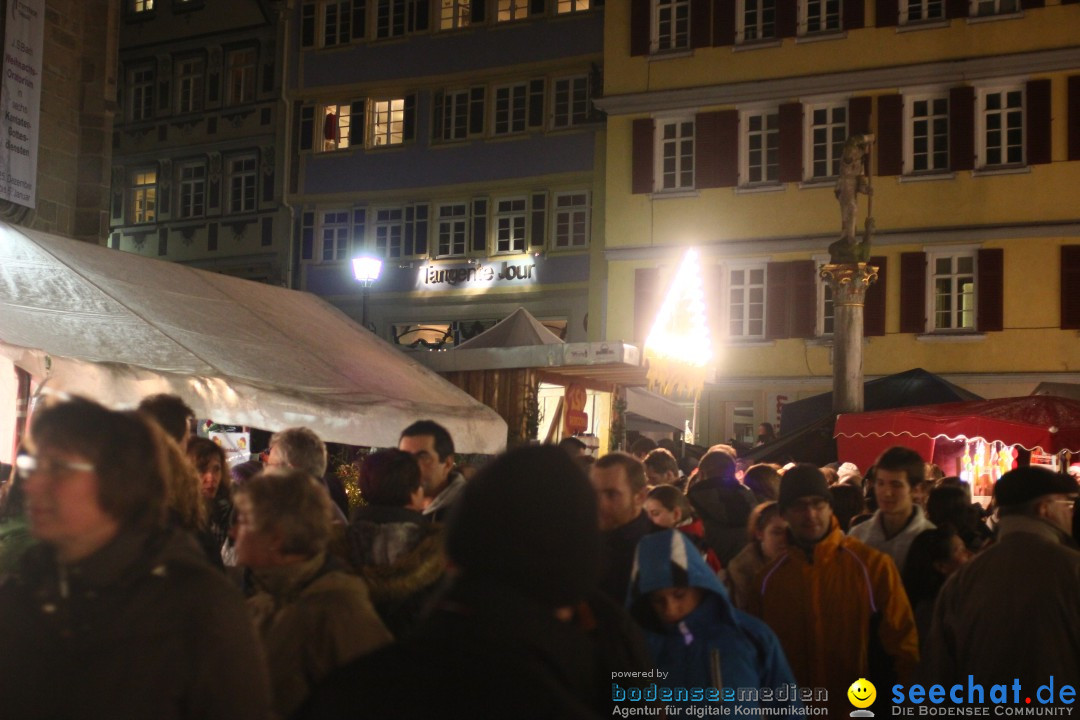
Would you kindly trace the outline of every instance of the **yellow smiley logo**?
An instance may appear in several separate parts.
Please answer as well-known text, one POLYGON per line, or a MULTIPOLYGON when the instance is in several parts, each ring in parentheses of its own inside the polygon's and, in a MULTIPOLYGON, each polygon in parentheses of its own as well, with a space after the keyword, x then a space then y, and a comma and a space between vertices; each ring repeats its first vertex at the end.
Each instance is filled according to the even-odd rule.
POLYGON ((847 695, 850 702, 854 707, 862 709, 868 707, 873 704, 876 698, 876 689, 872 683, 864 678, 860 678, 851 685, 848 690, 847 695))

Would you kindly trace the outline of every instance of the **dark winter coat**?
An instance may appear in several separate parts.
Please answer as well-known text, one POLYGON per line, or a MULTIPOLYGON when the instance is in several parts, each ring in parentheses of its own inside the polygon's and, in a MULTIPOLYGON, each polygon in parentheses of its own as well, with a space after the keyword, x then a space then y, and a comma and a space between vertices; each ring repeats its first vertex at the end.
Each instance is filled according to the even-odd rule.
POLYGON ((601 533, 601 573, 599 589, 613 601, 621 605, 626 601, 634 555, 638 543, 642 537, 659 529, 652 523, 645 512, 641 511, 635 519, 619 527, 601 533))
POLYGON ((753 491, 736 480, 705 479, 691 486, 687 493, 687 498, 705 527, 705 541, 714 551, 725 567, 746 543, 746 529, 749 516, 757 503, 753 491))

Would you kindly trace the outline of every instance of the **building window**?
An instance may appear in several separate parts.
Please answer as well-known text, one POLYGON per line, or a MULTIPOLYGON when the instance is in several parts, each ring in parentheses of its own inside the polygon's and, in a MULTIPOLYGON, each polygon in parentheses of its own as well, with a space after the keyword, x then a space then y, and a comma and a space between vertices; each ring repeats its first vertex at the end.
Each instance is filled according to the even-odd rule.
POLYGON ((131 179, 131 222, 136 224, 156 222, 156 170, 141 170, 133 173, 131 179))
POLYGON ((907 165, 911 173, 923 173, 946 172, 949 168, 948 132, 949 134, 948 95, 936 95, 933 96, 905 98, 905 106, 909 115, 907 136, 909 145, 907 156, 907 165))
POLYGON ((1010 88, 983 91, 980 95, 980 110, 978 118, 979 130, 979 166, 985 168, 1023 165, 1025 161, 1024 152, 1024 91, 1020 88, 1010 88))
POLYGON ((775 23, 775 0, 739 0, 738 6, 737 29, 737 42, 741 43, 772 39, 776 38, 775 23))
POLYGON ((191 58, 178 61, 176 68, 177 109, 178 113, 187 113, 199 111, 203 108, 204 84, 204 64, 202 58, 191 58))
POLYGON ((847 108, 845 104, 813 107, 808 114, 810 121, 808 146, 810 153, 809 166, 811 170, 810 179, 825 179, 837 177, 839 173, 839 165, 847 133, 847 108))
POLYGON ((974 253, 963 253, 946 255, 930 255, 929 266, 933 269, 930 279, 931 305, 933 312, 931 322, 933 331, 975 330, 975 296, 976 258, 974 253))
POLYGON ((690 0, 653 0, 653 23, 652 52, 659 53, 685 49, 689 48, 690 18, 690 0))
POLYGON ((349 242, 351 233, 350 220, 350 214, 348 210, 329 210, 321 213, 320 222, 321 258, 322 262, 333 262, 347 259, 349 255, 349 242))
POLYGON ((226 76, 228 81, 227 104, 233 105, 251 102, 255 99, 256 62, 257 56, 255 48, 231 51, 227 56, 226 69, 226 76))
POLYGON ((440 30, 447 30, 464 28, 470 26, 471 4, 482 0, 442 0, 440 14, 440 30))
POLYGON ((154 0, 131 0, 131 9, 133 13, 138 14, 151 12, 154 8, 154 0))
POLYGON ((369 140, 369 147, 378 147, 403 144, 404 132, 405 98, 391 98, 393 99, 375 100, 370 103, 371 113, 369 140))
POLYGON ((206 181, 206 165, 202 163, 191 163, 181 165, 179 169, 179 217, 184 218, 202 217, 205 213, 206 181))
POLYGON ((497 18, 498 22, 505 22, 523 19, 528 16, 528 8, 529 0, 498 0, 498 13, 497 18))
POLYGON ((526 198, 520 198, 504 199, 496 201, 495 223, 496 235, 496 243, 495 252, 500 253, 524 252, 526 247, 526 217, 527 205, 526 198))
POLYGON ((131 69, 129 73, 129 94, 130 98, 129 115, 132 121, 150 120, 153 116, 155 73, 153 66, 144 66, 131 69))
POLYGON ((728 275, 728 336, 732 338, 754 339, 764 337, 765 323, 765 266, 755 266, 730 269, 728 275))
POLYGON ((381 39, 404 36, 406 32, 408 9, 408 2, 404 0, 379 0, 376 13, 376 37, 381 39))
POLYGON ((437 257, 459 257, 466 255, 468 219, 466 202, 438 206, 437 227, 437 257))
POLYGON ((566 14, 576 12, 586 11, 590 9, 591 0, 558 0, 556 8, 558 15, 566 14))
MULTIPOLYGON (((802 34, 810 34, 830 32, 836 32, 841 30, 841 0, 804 0, 800 4, 802 34)), ((848 0, 851 1, 860 2, 863 0, 848 0)))
POLYGON ((229 159, 227 167, 228 171, 228 207, 230 213, 238 213, 253 212, 256 208, 256 159, 253 155, 229 159))
POLYGON ((742 134, 742 146, 740 154, 743 164, 741 175, 744 185, 775 184, 779 179, 779 115, 775 109, 759 111, 750 111, 743 113, 741 120, 742 134))
POLYGON ((587 192, 555 193, 554 212, 554 248, 559 249, 588 247, 590 221, 587 192))
POLYGON ((691 118, 658 122, 658 151, 656 155, 659 165, 656 177, 660 177, 659 191, 692 189, 694 185, 694 123, 691 118))
POLYGON ((350 137, 352 122, 352 104, 332 104, 322 107, 322 138, 317 147, 324 151, 331 151, 345 149, 350 146, 350 137))
POLYGON ((348 43, 351 38, 352 0, 333 0, 325 4, 323 12, 323 45, 328 47, 348 43))
POLYGON ((460 90, 443 92, 441 99, 437 100, 440 121, 436 130, 436 137, 442 141, 465 140, 469 134, 470 90, 460 90))
POLYGON ((589 93, 589 84, 587 76, 554 79, 552 85, 552 106, 553 110, 552 127, 556 129, 570 127, 588 122, 590 102, 589 93))
POLYGON ((945 18, 944 0, 902 0, 900 7, 900 16, 899 20, 901 25, 930 21, 941 20, 945 18))
POLYGON ((380 255, 387 258, 397 258, 402 256, 402 242, 404 233, 403 212, 402 208, 387 208, 377 210, 375 224, 376 252, 380 255))
POLYGON ((1020 12, 1020 0, 972 0, 970 12, 972 16, 979 17, 1008 14, 1012 14, 1020 12))
POLYGON ((494 135, 500 135, 524 132, 526 128, 527 108, 527 82, 514 85, 495 88, 494 127, 494 135))

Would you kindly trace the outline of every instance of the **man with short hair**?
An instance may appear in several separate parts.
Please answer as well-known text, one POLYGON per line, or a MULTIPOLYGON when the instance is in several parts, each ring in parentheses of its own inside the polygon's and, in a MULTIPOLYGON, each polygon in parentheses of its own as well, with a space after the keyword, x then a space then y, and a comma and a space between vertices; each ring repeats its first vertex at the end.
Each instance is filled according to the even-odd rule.
MULTIPOLYGON (((322 485, 329 495, 330 490, 325 478, 328 460, 326 445, 314 431, 306 427, 293 427, 274 433, 271 437, 268 458, 266 464, 267 468, 283 467, 299 470, 308 474, 322 485)), ((332 508, 335 523, 342 525, 347 524, 347 519, 341 507, 334 501, 332 508)))
POLYGON ((407 427, 400 435, 398 448, 413 455, 419 464, 426 503, 423 515, 433 522, 444 522, 452 505, 463 491, 466 481, 463 475, 455 469, 454 444, 449 432, 434 420, 420 420, 407 427))
POLYGON ((620 605, 626 599, 635 550, 639 539, 656 530, 644 509, 647 488, 644 466, 632 455, 622 452, 613 452, 599 458, 590 469, 590 480, 598 502, 598 516, 602 551, 600 590, 620 605))
POLYGON ((894 446, 884 451, 876 461, 873 487, 878 509, 869 519, 854 526, 849 530, 849 535, 892 557, 898 569, 903 569, 911 543, 918 534, 935 526, 927 517, 922 507, 914 503, 914 492, 924 482, 925 462, 917 452, 906 447, 894 446))
POLYGON ((785 554, 758 575, 760 582, 751 590, 748 609, 768 623, 776 633, 800 685, 828 690, 830 715, 845 716, 850 711, 845 692, 854 679, 867 678, 879 688, 889 687, 896 678, 906 681, 918 661, 918 638, 912 611, 894 562, 886 555, 843 533, 830 508, 831 494, 820 468, 802 463, 788 470, 782 478, 778 503, 782 517, 789 522, 790 545, 785 554))
POLYGON ((757 502, 753 492, 738 480, 737 474, 738 470, 734 455, 729 446, 714 446, 701 457, 695 479, 687 491, 687 497, 705 528, 705 541, 725 566, 740 552, 747 542, 746 529, 749 516, 757 502))
MULTIPOLYGON (((1057 693, 1067 683, 1075 686, 1080 676, 1080 552, 1069 535, 1078 488, 1075 478, 1040 467, 1021 467, 1005 473, 994 486, 994 500, 999 513, 998 540, 954 573, 943 587, 937 601, 927 644, 926 676, 948 687, 954 682, 966 683, 969 675, 988 691, 995 684, 1021 683, 1020 702, 1030 696, 1034 702, 1039 687, 1053 683, 1052 700, 1043 694, 1037 700, 1058 705, 1065 698, 1057 693)), ((989 694, 975 700, 975 704, 991 704, 989 694)))
POLYGON ((677 487, 681 490, 685 490, 685 479, 681 478, 677 461, 671 452, 662 448, 658 448, 649 452, 643 461, 645 473, 649 484, 654 486, 665 485, 672 485, 677 487))

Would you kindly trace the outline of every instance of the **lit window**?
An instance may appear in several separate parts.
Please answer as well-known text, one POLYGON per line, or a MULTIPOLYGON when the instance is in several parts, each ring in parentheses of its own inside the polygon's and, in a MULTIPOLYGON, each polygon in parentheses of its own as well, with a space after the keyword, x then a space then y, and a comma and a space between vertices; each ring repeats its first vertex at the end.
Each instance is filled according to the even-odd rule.
POLYGON ((440 30, 446 30, 463 28, 470 25, 471 2, 481 2, 484 0, 441 0, 440 21, 440 30))
POLYGON ((685 49, 689 47, 690 17, 690 0, 654 0, 653 9, 653 27, 652 49, 653 53, 685 49))
POLYGON ((765 267, 746 267, 730 269, 728 276, 728 336, 734 338, 764 338, 765 308, 765 267))
POLYGON ((205 212, 206 180, 206 166, 202 163, 192 163, 179 166, 179 217, 184 218, 202 217, 205 212))
POLYGON ((557 14, 563 14, 585 11, 590 9, 590 0, 558 0, 557 5, 557 14))
POLYGON ((227 103, 231 105, 253 102, 255 98, 256 54, 255 49, 244 49, 228 53, 226 75, 228 83, 227 103))
POLYGON ((979 166, 986 168, 1023 165, 1025 161, 1024 150, 1024 93, 1021 88, 1000 89, 980 92, 979 137, 979 166))
POLYGON ((187 113, 200 111, 203 105, 204 81, 203 60, 199 58, 189 58, 178 62, 176 71, 177 109, 178 113, 187 113))
POLYGON ((744 185, 777 184, 779 177, 779 116, 775 109, 759 111, 747 111, 742 116, 740 126, 743 130, 742 137, 742 150, 740 156, 744 162, 740 172, 744 185))
POLYGON ((930 281, 931 285, 933 314, 932 319, 932 330, 940 331, 953 330, 975 330, 975 255, 970 253, 951 255, 935 255, 930 257, 930 267, 934 269, 930 281))
POLYGON ((847 106, 842 105, 811 107, 808 115, 810 122, 809 129, 810 179, 823 179, 837 177, 839 173, 839 165, 847 133, 847 106))
POLYGON ((467 216, 467 207, 465 203, 455 203, 438 207, 437 228, 438 237, 437 252, 437 257, 445 257, 462 256, 466 254, 468 221, 467 216))
POLYGON ((496 253, 524 252, 526 245, 526 198, 515 198, 496 201, 495 225, 496 233, 496 253))
POLYGON ((129 94, 130 98, 129 113, 131 120, 136 121, 147 120, 153 118, 154 104, 154 94, 155 74, 154 69, 151 65, 132 69, 129 73, 129 94))
POLYGON ((504 22, 518 20, 528 17, 528 6, 529 0, 498 0, 498 22, 504 22))
POLYGON ((827 32, 835 32, 841 30, 841 0, 803 0, 800 7, 802 14, 802 28, 803 34, 809 34, 827 32))
POLYGON ((905 98, 905 107, 909 115, 907 137, 910 143, 907 166, 912 173, 930 173, 947 171, 949 167, 948 133, 948 95, 905 98))
POLYGON ((329 210, 321 213, 321 257, 323 262, 330 262, 347 259, 349 255, 349 241, 351 232, 350 223, 350 213, 346 210, 329 210))
POLYGON ((656 155, 659 166, 656 175, 660 180, 658 190, 675 190, 692 189, 694 185, 694 120, 681 119, 657 123, 658 151, 656 155))
POLYGON ((131 219, 133 223, 153 223, 156 219, 156 170, 143 170, 133 173, 131 185, 131 219))
POLYGON ((900 25, 944 19, 945 15, 944 0, 903 0, 900 7, 900 25))
POLYGON ((740 11, 738 17, 737 42, 751 42, 775 38, 775 0, 740 0, 740 11))
POLYGON ((395 98, 386 100, 376 100, 371 103, 370 146, 376 147, 401 144, 403 140, 405 105, 405 98, 395 98))
POLYGON ((350 146, 351 119, 351 104, 332 104, 323 107, 321 133, 322 141, 320 146, 323 151, 330 151, 344 149, 350 146))
POLYGON ((245 156, 243 157, 231 158, 228 163, 229 212, 234 213, 253 212, 256 208, 256 160, 254 156, 245 156))
POLYGON ((524 132, 526 128, 527 108, 527 84, 522 83, 514 85, 495 88, 494 131, 495 135, 524 132))
POLYGON ((132 0, 131 6, 133 13, 144 13, 152 11, 154 8, 154 0, 132 0))
POLYGON ((552 83, 553 91, 553 111, 552 128, 564 128, 588 122, 589 118, 589 85, 587 76, 557 79, 552 83))
POLYGON ((554 238, 554 247, 559 249, 566 248, 582 248, 588 245, 590 218, 589 220, 588 192, 575 192, 573 193, 556 193, 555 197, 554 238))

